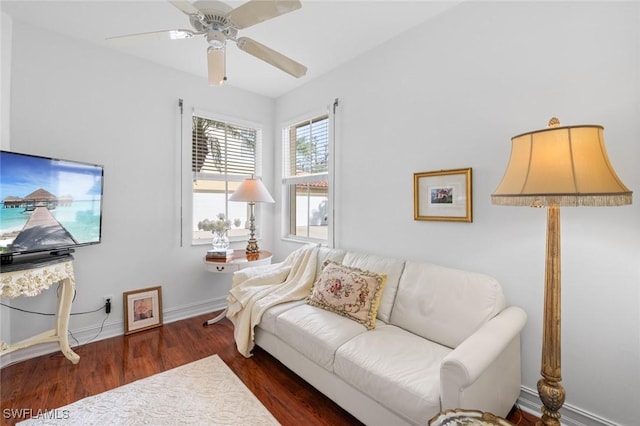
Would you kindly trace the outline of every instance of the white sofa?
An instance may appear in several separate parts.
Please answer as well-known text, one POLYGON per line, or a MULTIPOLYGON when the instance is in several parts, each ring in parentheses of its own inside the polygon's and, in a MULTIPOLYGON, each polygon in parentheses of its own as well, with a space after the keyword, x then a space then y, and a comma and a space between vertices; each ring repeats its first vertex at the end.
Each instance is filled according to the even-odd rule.
POLYGON ((277 305, 267 310, 255 330, 255 343, 350 413, 367 425, 427 425, 429 420, 442 410, 457 408, 477 409, 505 417, 518 398, 521 384, 520 349, 520 333, 526 321, 526 313, 518 307, 505 307, 505 299, 500 285, 496 280, 485 275, 457 270, 422 262, 405 261, 379 256, 325 248, 318 250, 317 275, 326 259, 336 260, 344 265, 388 275, 379 306, 376 329, 370 330, 348 318, 308 304, 303 300, 277 305))

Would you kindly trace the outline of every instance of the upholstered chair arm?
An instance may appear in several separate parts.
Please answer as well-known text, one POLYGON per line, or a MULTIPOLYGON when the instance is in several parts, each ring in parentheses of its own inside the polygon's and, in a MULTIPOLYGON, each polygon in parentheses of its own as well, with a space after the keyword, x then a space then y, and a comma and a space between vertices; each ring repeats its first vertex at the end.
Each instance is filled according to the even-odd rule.
POLYGON ((511 404, 519 395, 521 383, 520 348, 520 333, 526 322, 526 313, 520 307, 508 307, 465 340, 444 359, 441 365, 441 401, 442 409, 467 408, 491 412, 500 416, 505 416, 511 408, 511 404))

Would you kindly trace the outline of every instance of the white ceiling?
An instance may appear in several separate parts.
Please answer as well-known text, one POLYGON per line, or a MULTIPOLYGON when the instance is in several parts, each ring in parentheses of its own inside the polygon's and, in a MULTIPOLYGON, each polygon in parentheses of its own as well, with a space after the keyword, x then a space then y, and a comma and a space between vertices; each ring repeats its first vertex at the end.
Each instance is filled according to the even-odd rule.
MULTIPOLYGON (((459 4, 462 0, 431 1, 427 0, 400 1, 364 0, 341 1, 337 0, 302 0, 302 8, 290 13, 239 31, 239 35, 252 38, 308 66, 307 76, 297 79, 241 51, 231 42, 227 49, 227 85, 275 98, 294 89, 406 31, 459 4)), ((159 0, 130 1, 124 0, 99 1, 93 0, 58 1, 0 0, 0 9, 15 20, 88 41, 109 49, 114 49, 170 67, 206 78, 206 42, 201 35, 191 39, 158 41, 122 46, 107 45, 104 39, 108 37, 171 29, 191 29, 187 16, 167 1, 159 0)), ((226 1, 233 9, 245 1, 226 1)))

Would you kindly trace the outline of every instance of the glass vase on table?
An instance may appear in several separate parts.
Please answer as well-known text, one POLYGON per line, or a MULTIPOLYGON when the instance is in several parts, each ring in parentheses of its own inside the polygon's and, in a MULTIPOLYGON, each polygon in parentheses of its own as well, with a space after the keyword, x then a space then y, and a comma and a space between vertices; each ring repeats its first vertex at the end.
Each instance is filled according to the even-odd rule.
POLYGON ((229 248, 229 240, 227 236, 227 230, 213 231, 213 235, 212 248, 215 250, 225 250, 229 248))

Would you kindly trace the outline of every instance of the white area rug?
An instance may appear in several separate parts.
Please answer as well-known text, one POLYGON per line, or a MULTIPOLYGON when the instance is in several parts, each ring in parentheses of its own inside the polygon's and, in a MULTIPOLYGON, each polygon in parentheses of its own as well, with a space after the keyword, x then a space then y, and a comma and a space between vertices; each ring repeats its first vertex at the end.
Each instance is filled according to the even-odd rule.
POLYGON ((20 423, 22 425, 211 425, 280 425, 272 415, 218 356, 214 355, 117 388, 94 396, 88 397, 58 409, 40 413, 34 411, 33 416, 40 416, 20 423))

